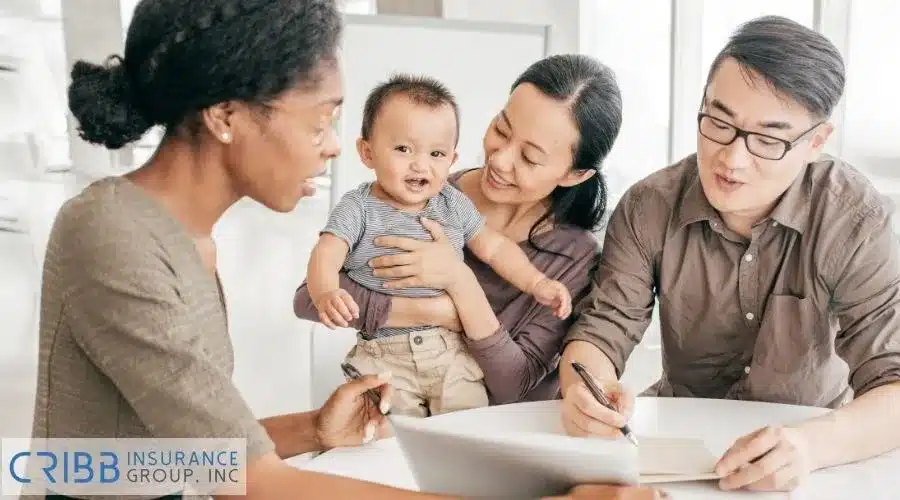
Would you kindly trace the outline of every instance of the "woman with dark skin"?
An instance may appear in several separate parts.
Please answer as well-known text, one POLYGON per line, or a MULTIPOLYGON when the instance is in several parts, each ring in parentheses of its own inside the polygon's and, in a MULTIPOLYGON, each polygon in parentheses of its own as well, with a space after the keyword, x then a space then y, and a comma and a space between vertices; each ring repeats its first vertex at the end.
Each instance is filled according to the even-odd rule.
MULTIPOLYGON (((104 67, 78 61, 73 70, 68 102, 84 139, 114 150, 140 138, 153 125, 165 126, 166 135, 148 163, 125 176, 100 179, 64 205, 58 214, 48 245, 43 284, 38 382, 33 435, 39 438, 241 437, 247 439, 246 492, 249 498, 439 498, 435 496, 289 467, 282 459, 307 452, 359 444, 385 422, 381 411, 368 404, 363 392, 376 387, 390 404, 389 374, 368 377, 340 386, 320 410, 256 420, 232 382, 233 357, 216 265, 216 246, 210 233, 222 214, 240 198, 249 197, 274 211, 287 212, 314 190, 310 179, 322 171, 326 161, 339 153, 332 120, 342 100, 341 79, 336 53, 341 28, 340 15, 332 0, 143 0, 136 8, 127 37, 124 58, 111 59, 104 67)), ((574 489, 570 498, 655 498, 652 489, 588 486, 574 489)))

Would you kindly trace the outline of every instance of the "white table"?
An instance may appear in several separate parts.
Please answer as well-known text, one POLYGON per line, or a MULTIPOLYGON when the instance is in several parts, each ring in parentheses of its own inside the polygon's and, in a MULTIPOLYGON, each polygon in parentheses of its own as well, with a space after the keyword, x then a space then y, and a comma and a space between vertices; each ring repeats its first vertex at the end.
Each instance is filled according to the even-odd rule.
MULTIPOLYGON (((702 438, 714 454, 720 455, 740 436, 769 424, 788 424, 826 413, 824 409, 752 402, 673 398, 637 398, 632 427, 638 435, 692 437, 702 438)), ((900 498, 900 451, 866 461, 814 473, 804 485, 790 493, 724 492, 718 489, 715 482, 701 482, 658 485, 670 493, 676 500, 750 498, 754 499, 865 500, 892 500, 900 498)), ((376 482, 409 489, 418 488, 395 439, 386 439, 361 447, 332 450, 298 466, 307 469, 376 482)), ((555 432, 562 433, 558 400, 490 407, 433 417, 442 420, 450 427, 486 430, 555 432)))

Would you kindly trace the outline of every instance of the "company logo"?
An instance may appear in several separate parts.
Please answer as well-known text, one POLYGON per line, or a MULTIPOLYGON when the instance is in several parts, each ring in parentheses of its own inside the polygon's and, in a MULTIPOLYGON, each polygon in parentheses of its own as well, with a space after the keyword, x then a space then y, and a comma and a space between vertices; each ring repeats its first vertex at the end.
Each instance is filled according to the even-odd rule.
POLYGON ((3 439, 0 445, 3 460, 0 478, 0 495, 56 493, 67 495, 147 495, 162 496, 174 493, 197 494, 226 494, 241 495, 245 493, 246 439, 153 439, 3 439))

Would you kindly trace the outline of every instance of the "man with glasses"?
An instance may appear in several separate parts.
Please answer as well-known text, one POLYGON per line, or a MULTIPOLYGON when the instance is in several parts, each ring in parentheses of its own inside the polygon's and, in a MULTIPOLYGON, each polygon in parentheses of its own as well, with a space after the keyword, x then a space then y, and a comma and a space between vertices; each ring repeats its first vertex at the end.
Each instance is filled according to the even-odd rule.
POLYGON ((753 20, 738 29, 712 64, 698 116, 698 152, 640 181, 628 190, 611 217, 592 291, 578 309, 579 315, 566 340, 561 368, 564 424, 570 434, 615 436, 631 409, 632 398, 617 381, 633 348, 641 341, 658 297, 663 351, 663 375, 647 393, 662 396, 743 399, 835 408, 825 417, 785 427, 761 429, 737 441, 716 466, 724 489, 792 490, 810 471, 867 458, 900 447, 900 289, 900 247, 890 227, 891 210, 872 184, 848 163, 821 153, 833 128, 828 120, 844 89, 844 64, 836 48, 821 35, 787 19, 769 16, 753 20), (594 401, 570 368, 571 360, 587 365, 615 402, 618 412, 606 410, 594 401))

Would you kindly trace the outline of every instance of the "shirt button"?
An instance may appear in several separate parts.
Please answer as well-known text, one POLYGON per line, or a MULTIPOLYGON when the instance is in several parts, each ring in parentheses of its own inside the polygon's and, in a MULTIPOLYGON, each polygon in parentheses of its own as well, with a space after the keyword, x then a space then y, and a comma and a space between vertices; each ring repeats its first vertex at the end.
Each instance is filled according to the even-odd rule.
POLYGON ((754 314, 750 312, 747 312, 745 316, 747 320, 753 320, 754 318, 754 314))
POLYGON ((745 374, 749 374, 751 370, 749 365, 744 367, 744 372, 745 374))
POLYGON ((774 227, 776 227, 780 224, 777 221, 773 221, 772 226, 774 227))
POLYGON ((413 342, 417 345, 421 345, 423 341, 422 337, 420 336, 416 336, 413 338, 413 342))
POLYGON ((745 254, 745 259, 747 262, 751 262, 753 259, 753 255, 751 254, 747 254, 746 256, 745 254))

